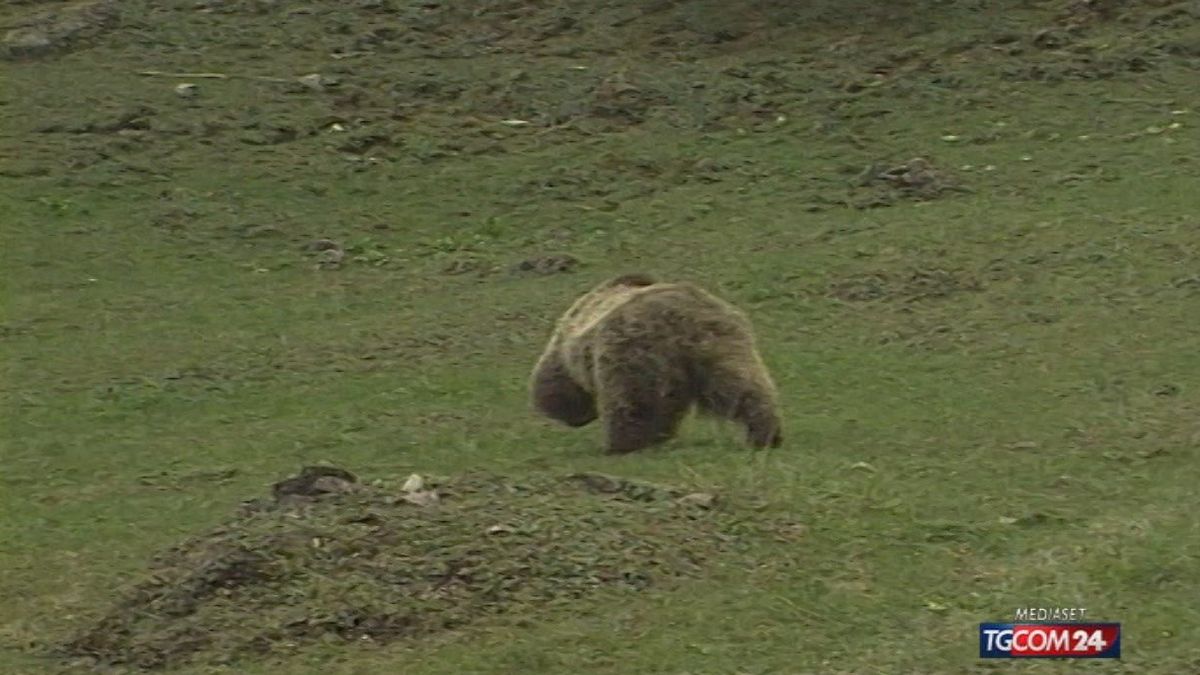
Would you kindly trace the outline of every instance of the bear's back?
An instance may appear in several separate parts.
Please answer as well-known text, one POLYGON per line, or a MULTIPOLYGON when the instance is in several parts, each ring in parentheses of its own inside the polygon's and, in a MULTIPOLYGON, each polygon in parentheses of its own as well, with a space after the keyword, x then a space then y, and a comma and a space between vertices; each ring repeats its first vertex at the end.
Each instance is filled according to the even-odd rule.
POLYGON ((662 286, 668 286, 672 284, 655 284, 646 286, 619 286, 602 288, 591 292, 581 298, 564 314, 559 327, 559 333, 561 337, 569 340, 576 339, 593 329, 616 311, 625 306, 638 296, 659 291, 662 286))
POLYGON ((580 298, 563 317, 559 325, 559 336, 569 341, 580 339, 600 326, 611 325, 617 316, 641 324, 654 324, 670 315, 687 320, 737 324, 739 328, 746 325, 745 317, 739 309, 689 282, 664 282, 641 286, 601 287, 580 298))

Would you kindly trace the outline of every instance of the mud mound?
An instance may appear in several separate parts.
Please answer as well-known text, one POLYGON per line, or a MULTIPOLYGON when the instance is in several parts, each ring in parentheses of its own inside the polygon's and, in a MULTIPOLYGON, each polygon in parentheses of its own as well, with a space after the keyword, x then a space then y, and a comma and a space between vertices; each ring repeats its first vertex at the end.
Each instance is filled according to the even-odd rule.
MULTIPOLYGON (((249 501, 229 522, 159 555, 143 580, 130 587, 103 617, 55 651, 79 665, 122 665, 148 669, 170 667, 189 661, 226 662, 239 657, 288 649, 313 641, 378 642, 425 635, 462 626, 491 615, 515 612, 526 618, 541 608, 576 602, 598 589, 633 592, 696 573, 707 559, 737 548, 738 535, 756 531, 711 496, 593 474, 513 480, 487 475, 436 481, 412 475, 403 485, 365 484, 348 472, 331 467, 314 467, 275 485, 272 498, 249 501)), ((782 526, 775 534, 796 530, 782 526)))

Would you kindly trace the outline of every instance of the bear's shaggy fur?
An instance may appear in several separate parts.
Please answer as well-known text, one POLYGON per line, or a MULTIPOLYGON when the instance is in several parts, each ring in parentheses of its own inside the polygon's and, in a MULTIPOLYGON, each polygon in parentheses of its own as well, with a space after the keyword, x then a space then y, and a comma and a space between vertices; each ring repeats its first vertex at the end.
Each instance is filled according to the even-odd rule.
POLYGON ((748 444, 755 448, 778 447, 783 440, 775 385, 758 353, 749 320, 741 310, 690 283, 661 283, 646 274, 628 274, 605 281, 577 300, 560 319, 533 372, 531 382, 533 405, 540 413, 573 427, 581 427, 599 418, 603 423, 609 453, 626 453, 653 446, 673 437, 686 414, 695 405, 701 413, 732 420, 745 426, 748 444))

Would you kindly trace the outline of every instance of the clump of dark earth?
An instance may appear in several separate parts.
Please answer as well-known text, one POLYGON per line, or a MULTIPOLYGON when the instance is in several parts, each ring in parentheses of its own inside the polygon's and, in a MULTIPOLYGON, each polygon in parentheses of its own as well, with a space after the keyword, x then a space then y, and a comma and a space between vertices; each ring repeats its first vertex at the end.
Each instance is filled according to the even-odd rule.
POLYGON ((928 201, 939 197, 948 192, 968 192, 959 180, 945 171, 936 167, 927 159, 918 157, 899 164, 874 163, 863 170, 854 181, 854 187, 860 192, 851 201, 856 208, 871 208, 889 206, 901 200, 928 201))
POLYGON ((568 254, 554 254, 528 258, 514 265, 514 271, 539 275, 547 275, 570 272, 577 268, 580 262, 577 258, 568 254))
POLYGON ((744 538, 789 537, 795 523, 775 523, 761 512, 741 513, 714 495, 597 474, 512 479, 491 475, 468 475, 451 479, 410 476, 405 482, 365 481, 339 467, 313 466, 273 485, 271 497, 249 500, 226 523, 155 556, 146 572, 88 626, 54 651, 77 666, 167 669, 189 662, 221 663, 290 650, 311 642, 377 643, 430 636, 511 612, 529 618, 565 605, 573 611, 594 592, 635 593, 678 582, 698 573, 715 556, 744 553, 744 538))
POLYGON ((302 468, 300 475, 274 483, 273 494, 276 499, 282 499, 290 496, 311 497, 350 491, 358 484, 357 477, 348 471, 336 467, 324 466, 310 466, 302 468))

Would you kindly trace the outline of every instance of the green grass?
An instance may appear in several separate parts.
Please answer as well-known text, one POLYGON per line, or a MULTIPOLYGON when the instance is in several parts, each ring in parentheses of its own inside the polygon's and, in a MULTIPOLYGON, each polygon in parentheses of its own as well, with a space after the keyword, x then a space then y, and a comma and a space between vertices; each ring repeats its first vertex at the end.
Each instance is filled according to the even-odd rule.
MULTIPOLYGON (((1131 3, 1124 20, 1090 22, 1076 34, 1056 22, 1059 2, 983 12, 973 2, 932 3, 904 18, 867 4, 821 3, 727 16, 725 3, 683 3, 615 30, 602 22, 641 6, 609 2, 588 13, 537 3, 516 23, 466 11, 442 35, 361 47, 373 54, 332 60, 352 37, 406 17, 333 3, 311 15, 198 12, 188 3, 122 2, 123 23, 73 54, 2 65, 3 375, 4 424, 0 506, 0 671, 53 672, 28 646, 64 637, 110 600, 154 552, 207 527, 303 464, 329 460, 365 475, 592 470, 760 496, 808 526, 803 545, 755 542, 761 569, 712 568, 704 580, 529 616, 525 626, 488 622, 430 640, 378 646, 310 645, 283 659, 197 668, 194 672, 991 673, 976 657, 975 623, 1009 618, 1018 606, 1078 606, 1125 627, 1124 659, 1106 671, 1179 674, 1200 669, 1190 638, 1200 627, 1200 529, 1194 516, 1200 352, 1196 329, 1200 132, 1195 3, 1131 3), (564 430, 530 415, 524 381, 557 314, 595 280, 633 269, 698 280, 750 311, 783 396, 788 443, 776 452, 743 451, 734 429, 694 420, 668 447, 627 457, 603 457, 598 429, 564 430), (854 175, 874 160, 893 164, 924 155, 972 191, 857 210, 854 175), (176 99, 173 79, 135 75, 146 68, 292 77, 320 71, 343 79, 339 90, 317 94, 252 79, 202 80, 196 101, 176 99), (605 102, 589 86, 623 71, 651 103, 618 99, 642 121, 611 120, 570 106, 605 102), (36 129, 105 120, 139 104, 153 108, 148 129, 104 134, 36 129), (578 273, 533 278, 509 271, 520 259, 562 250, 584 261, 578 273), (300 246, 322 236, 353 247, 342 270, 317 270, 300 246), (533 41, 532 30, 574 11, 581 31, 533 41), (388 138, 350 162, 341 137, 375 133, 388 138), (872 301, 847 299, 837 290, 873 277, 884 293, 872 301), (1062 51, 1034 48, 1033 34, 1051 26, 1071 40, 1062 51), (300 129, 297 141, 255 146, 270 125, 300 129), (500 26, 512 31, 488 53, 467 40, 500 26), (711 44, 698 38, 729 24, 739 39, 711 44), (915 273, 941 271, 931 295, 915 273), (464 260, 477 266, 463 275, 444 272, 464 260), (505 118, 531 118, 530 128, 498 124, 505 118), (1007 31, 1024 51, 1003 53, 1007 31)), ((1021 670, 1072 673, 1078 664, 1040 662, 1021 670)))

